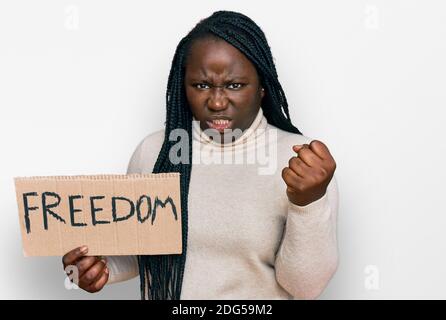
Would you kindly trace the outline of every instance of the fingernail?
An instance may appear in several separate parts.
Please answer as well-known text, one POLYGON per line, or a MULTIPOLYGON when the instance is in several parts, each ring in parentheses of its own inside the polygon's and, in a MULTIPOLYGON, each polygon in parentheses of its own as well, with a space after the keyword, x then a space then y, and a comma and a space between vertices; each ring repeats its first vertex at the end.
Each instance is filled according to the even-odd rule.
POLYGON ((82 246, 80 249, 80 253, 85 254, 87 251, 88 253, 88 247, 86 246, 82 246))

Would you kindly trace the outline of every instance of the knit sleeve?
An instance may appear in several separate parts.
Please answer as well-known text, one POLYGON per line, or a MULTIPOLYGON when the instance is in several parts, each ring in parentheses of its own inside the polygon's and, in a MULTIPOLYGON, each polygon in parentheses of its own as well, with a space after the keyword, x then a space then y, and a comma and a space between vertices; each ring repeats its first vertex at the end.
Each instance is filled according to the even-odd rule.
POLYGON ((129 280, 139 275, 138 264, 136 256, 106 256, 107 264, 109 271, 109 279, 106 284, 109 284, 129 280))
POLYGON ((275 266, 276 278, 279 284, 294 297, 300 299, 316 299, 323 291, 337 269, 338 255, 336 229, 339 197, 336 179, 334 175, 323 197, 305 206, 298 206, 288 201, 288 212, 282 240, 275 259, 275 266))

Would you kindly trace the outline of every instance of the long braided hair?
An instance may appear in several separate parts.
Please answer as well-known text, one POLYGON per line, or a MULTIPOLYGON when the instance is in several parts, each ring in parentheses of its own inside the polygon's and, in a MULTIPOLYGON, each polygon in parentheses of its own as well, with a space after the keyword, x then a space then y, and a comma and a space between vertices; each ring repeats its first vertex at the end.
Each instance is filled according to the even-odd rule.
POLYGON ((167 85, 166 102, 166 116, 164 140, 152 173, 175 172, 180 173, 182 233, 182 254, 160 255, 146 255, 138 256, 138 260, 141 286, 141 298, 155 300, 180 299, 184 271, 186 259, 188 227, 188 196, 192 165, 192 139, 189 139, 189 154, 187 163, 173 164, 169 158, 169 151, 176 142, 168 140, 172 130, 180 128, 187 131, 188 135, 192 137, 192 114, 187 100, 184 86, 185 64, 192 43, 196 40, 211 37, 222 39, 241 51, 252 62, 256 69, 265 92, 262 102, 261 107, 267 122, 283 130, 298 134, 303 134, 291 123, 286 97, 279 81, 270 48, 263 32, 257 24, 246 16, 240 13, 229 11, 217 11, 207 18, 200 21, 178 44, 172 63, 167 85))

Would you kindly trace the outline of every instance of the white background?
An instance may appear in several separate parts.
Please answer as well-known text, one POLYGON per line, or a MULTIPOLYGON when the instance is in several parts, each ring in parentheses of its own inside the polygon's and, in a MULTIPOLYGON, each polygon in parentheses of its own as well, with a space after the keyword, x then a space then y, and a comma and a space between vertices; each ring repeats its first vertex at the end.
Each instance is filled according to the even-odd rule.
POLYGON ((94 295, 78 290, 66 290, 60 258, 23 258, 13 180, 13 176, 113 173, 124 173, 132 151, 144 136, 163 127, 165 90, 172 57, 178 42, 199 20, 220 9, 236 10, 246 14, 259 24, 266 34, 276 61, 279 77, 287 95, 293 122, 305 135, 326 142, 338 163, 337 174, 341 198, 338 225, 340 260, 338 271, 320 299, 446 298, 446 256, 445 175, 446 154, 444 121, 446 104, 446 5, 444 1, 383 0, 301 1, 67 1, 2 1, 0 5, 0 124, 1 149, 0 298, 121 299, 139 299, 139 279, 113 285, 94 295))

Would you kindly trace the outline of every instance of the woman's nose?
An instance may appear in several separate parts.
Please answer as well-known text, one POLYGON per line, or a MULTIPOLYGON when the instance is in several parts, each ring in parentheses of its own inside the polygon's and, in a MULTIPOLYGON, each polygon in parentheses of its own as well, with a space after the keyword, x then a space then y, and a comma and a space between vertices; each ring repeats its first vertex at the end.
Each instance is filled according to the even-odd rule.
POLYGON ((228 104, 228 100, 223 88, 219 87, 215 87, 211 89, 211 91, 210 96, 208 101, 208 105, 209 109, 216 110, 214 111, 222 110, 226 108, 228 104))

